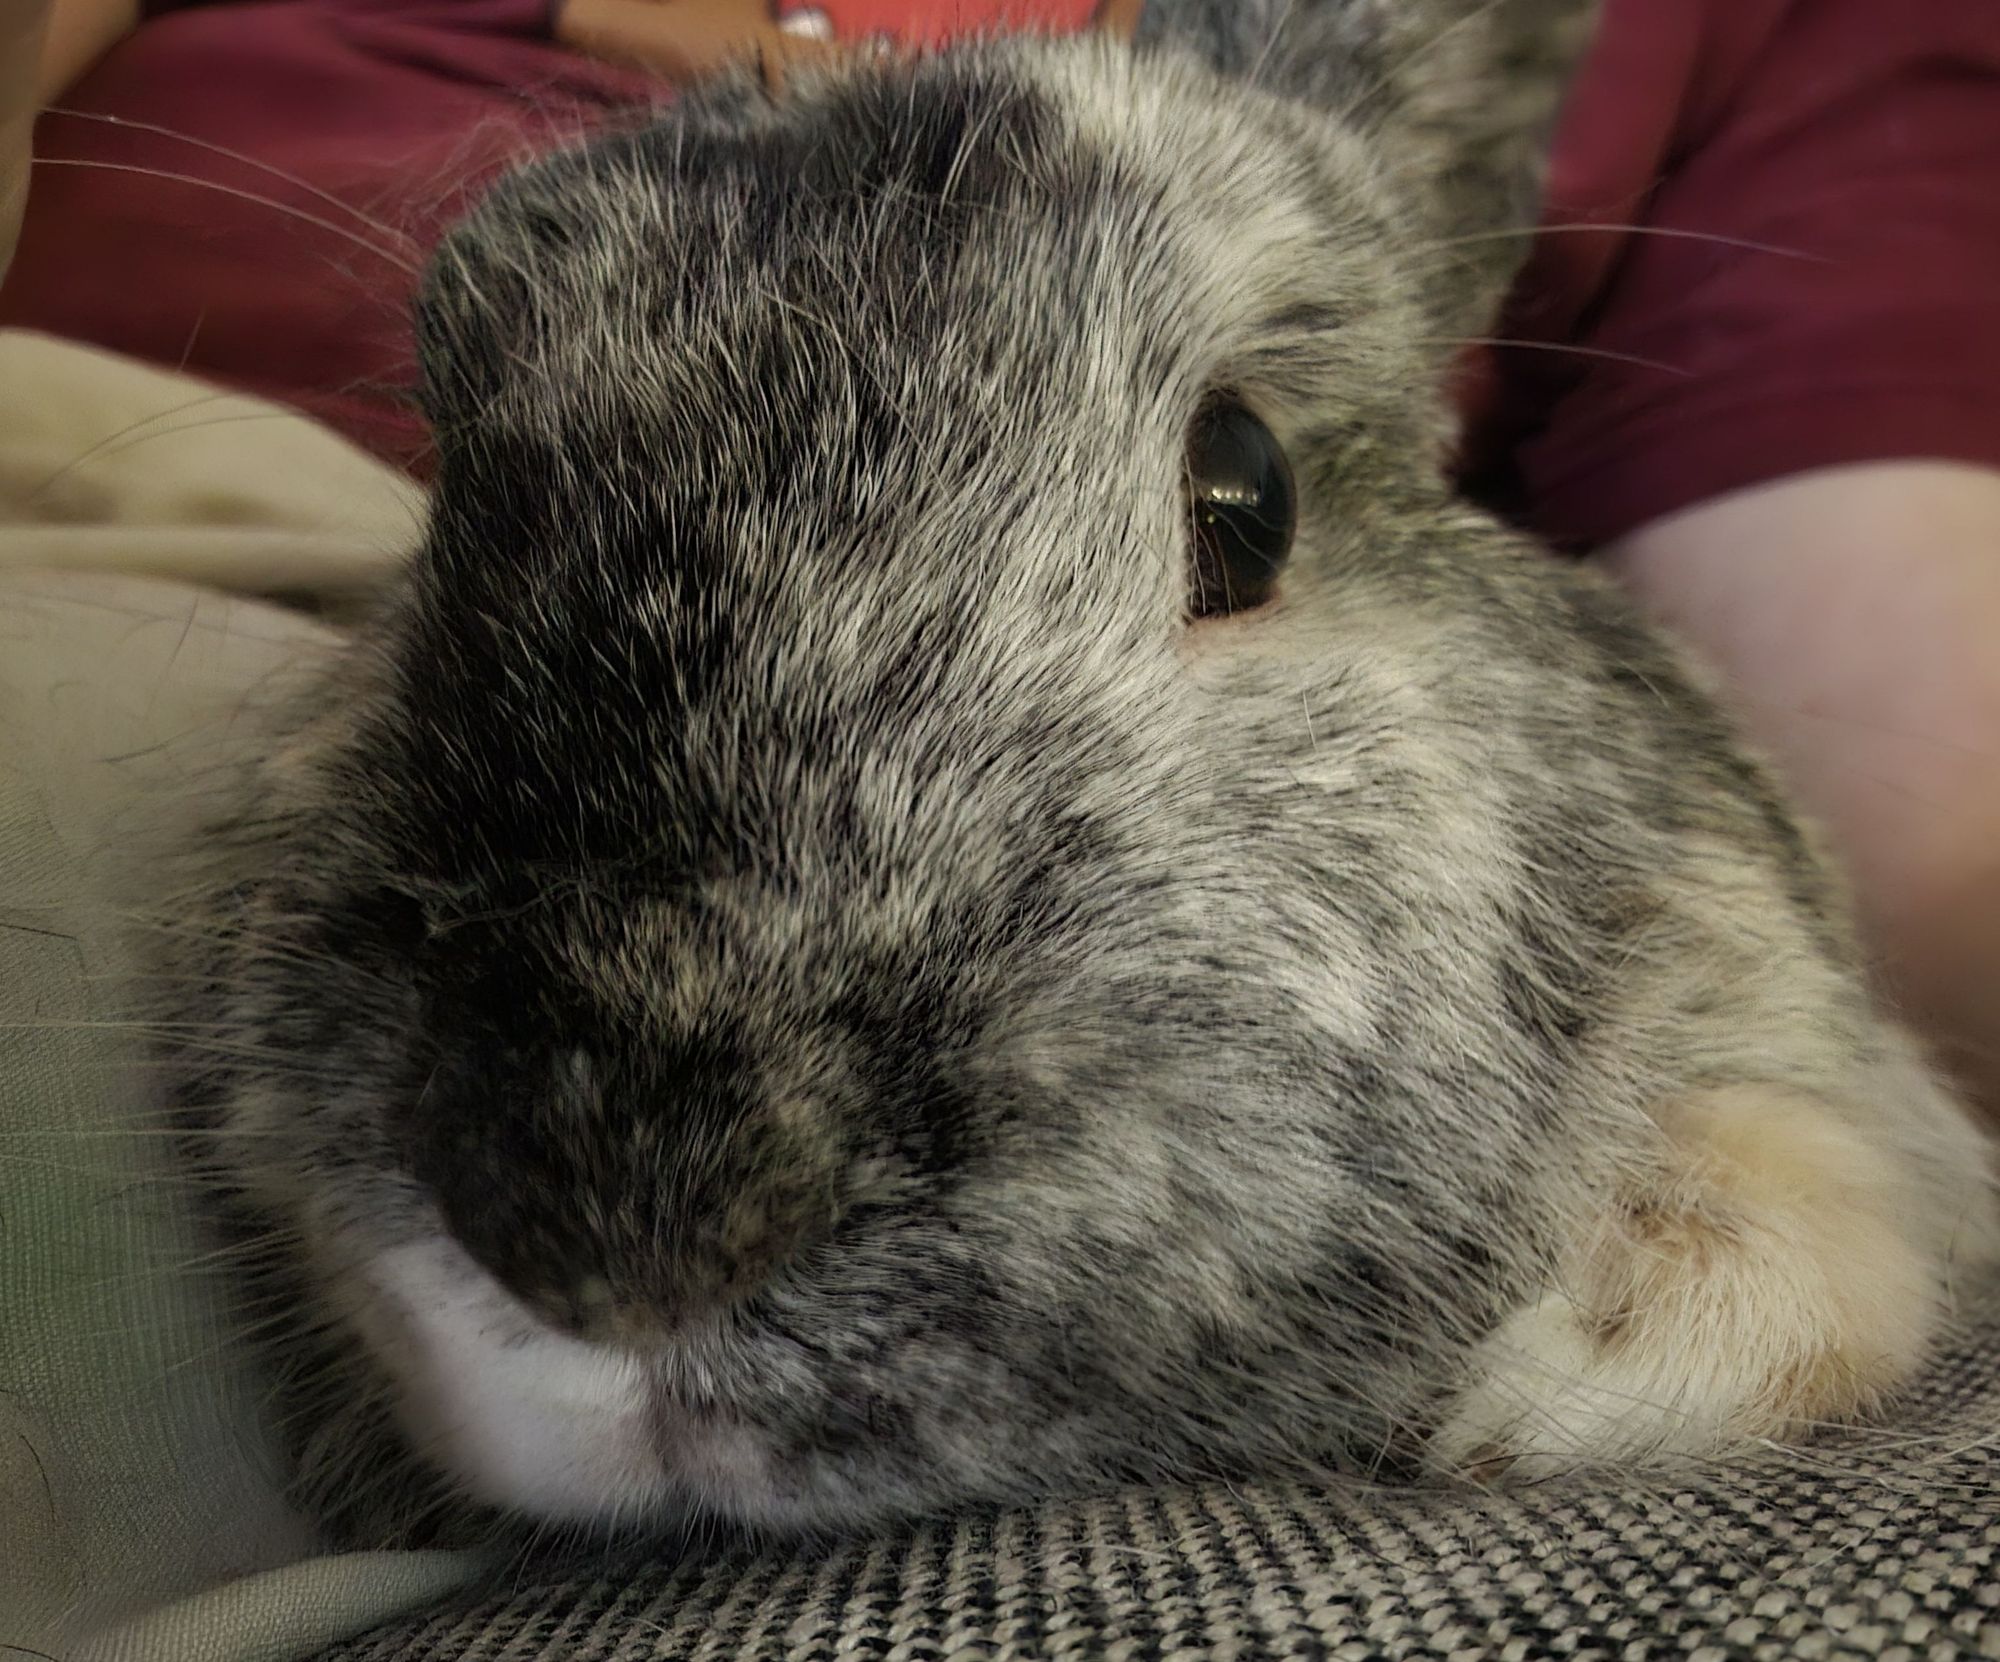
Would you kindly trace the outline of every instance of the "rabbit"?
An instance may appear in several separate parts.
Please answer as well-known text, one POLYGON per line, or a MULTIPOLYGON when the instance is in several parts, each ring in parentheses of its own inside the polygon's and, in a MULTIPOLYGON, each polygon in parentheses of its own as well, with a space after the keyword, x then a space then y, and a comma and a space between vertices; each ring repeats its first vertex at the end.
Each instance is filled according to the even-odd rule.
POLYGON ((1705 677, 1590 569, 1555 557, 1452 492, 1447 384, 1459 342, 1487 324, 1522 252, 1549 127, 1594 16, 1583 0, 1151 0, 1131 41, 1019 35, 714 82, 656 116, 514 172, 445 240, 425 279, 417 327, 440 464, 422 545, 367 618, 258 705, 243 755, 191 804, 162 979, 183 1034, 176 1084, 216 1215, 255 1266, 252 1325, 283 1385, 303 1491, 347 1539, 442 1539, 529 1524, 594 1532, 718 1525, 784 1538, 1146 1481, 1353 1476, 1501 1484, 1586 1468, 1650 1471, 1877 1412, 1924 1363, 1960 1273, 1996 1248, 1989 1156, 1970 1116, 1872 989, 1839 873, 1705 677))

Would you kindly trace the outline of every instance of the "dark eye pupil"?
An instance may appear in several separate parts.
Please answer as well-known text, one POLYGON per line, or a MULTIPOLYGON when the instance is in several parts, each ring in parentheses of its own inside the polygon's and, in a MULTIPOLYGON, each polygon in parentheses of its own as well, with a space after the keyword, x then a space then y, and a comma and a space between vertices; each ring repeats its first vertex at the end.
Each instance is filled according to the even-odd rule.
POLYGON ((1297 519, 1292 474, 1282 448, 1264 423, 1234 399, 1219 397, 1205 405, 1190 431, 1188 457, 1190 504, 1193 520, 1192 614, 1203 617, 1245 610, 1267 602, 1289 555, 1297 519))

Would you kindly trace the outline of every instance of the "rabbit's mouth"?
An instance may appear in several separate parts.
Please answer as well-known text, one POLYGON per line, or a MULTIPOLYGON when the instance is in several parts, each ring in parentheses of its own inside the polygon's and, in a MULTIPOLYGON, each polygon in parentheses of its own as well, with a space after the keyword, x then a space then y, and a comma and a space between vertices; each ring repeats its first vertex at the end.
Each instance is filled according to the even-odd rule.
POLYGON ((483 1502, 548 1521, 591 1524, 654 1513, 670 1500, 672 1485, 662 1461, 649 1367, 634 1354, 564 1334, 540 1320, 449 1237, 441 1234, 376 1254, 364 1272, 355 1314, 362 1338, 395 1382, 399 1416, 411 1447, 483 1502))
POLYGON ((445 1233, 374 1254, 351 1301, 361 1338, 394 1381, 398 1418, 409 1446, 474 1501, 539 1522, 578 1525, 594 1530, 670 1528, 695 1516, 780 1534, 827 1521, 805 1509, 780 1479, 781 1460, 768 1433, 714 1399, 715 1381, 693 1347, 657 1339, 651 1353, 572 1336, 545 1322, 445 1233))

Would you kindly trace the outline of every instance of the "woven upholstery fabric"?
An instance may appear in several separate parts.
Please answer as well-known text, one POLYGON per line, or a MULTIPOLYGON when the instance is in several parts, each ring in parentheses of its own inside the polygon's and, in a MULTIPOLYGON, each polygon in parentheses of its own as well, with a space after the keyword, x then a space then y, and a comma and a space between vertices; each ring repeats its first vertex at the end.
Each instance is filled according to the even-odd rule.
POLYGON ((624 1561, 527 1581, 324 1652, 325 1662, 601 1662, 691 1658, 711 1662, 965 1662, 1053 1657, 1105 1659, 1450 1658, 1460 1662, 1653 1658, 1877 1658, 1919 1662, 2000 1656, 2000 1282, 1973 1290, 1960 1331, 1890 1426, 1651 1485, 1573 1479, 1503 1496, 1369 1489, 1169 1489, 947 1524, 807 1555, 777 1552, 674 1565, 624 1561))

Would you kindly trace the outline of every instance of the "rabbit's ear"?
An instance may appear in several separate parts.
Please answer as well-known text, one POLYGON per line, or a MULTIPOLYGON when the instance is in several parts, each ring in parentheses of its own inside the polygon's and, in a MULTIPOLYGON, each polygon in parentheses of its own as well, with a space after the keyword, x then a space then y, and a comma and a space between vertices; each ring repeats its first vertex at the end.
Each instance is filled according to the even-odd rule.
POLYGON ((1126 22, 1136 45, 1174 45, 1193 50, 1221 71, 1317 107, 1343 126, 1366 133, 1399 184, 1414 194, 1416 213, 1430 236, 1456 257, 1429 262, 1438 273, 1435 309, 1442 317, 1475 326, 1489 316, 1526 251, 1525 231, 1534 223, 1547 147, 1569 79, 1589 40, 1599 8, 1596 0, 1109 0, 1102 15, 1111 28, 1126 22))

